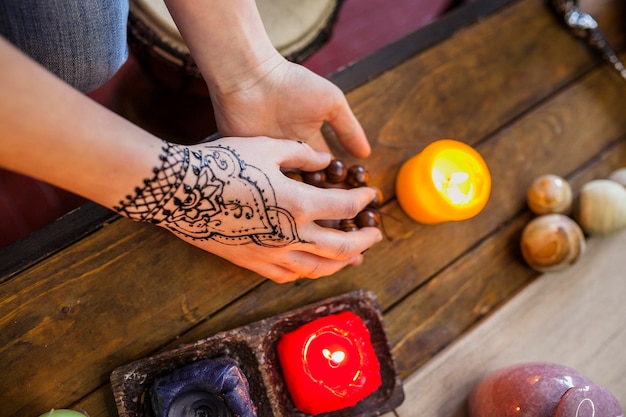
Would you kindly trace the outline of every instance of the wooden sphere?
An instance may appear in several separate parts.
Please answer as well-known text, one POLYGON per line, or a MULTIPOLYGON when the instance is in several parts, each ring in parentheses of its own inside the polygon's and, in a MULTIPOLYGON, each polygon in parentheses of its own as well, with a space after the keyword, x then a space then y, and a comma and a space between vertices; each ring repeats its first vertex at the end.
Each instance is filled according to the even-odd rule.
POLYGON ((541 272, 547 272, 563 270, 577 262, 584 252, 586 247, 585 237, 579 225, 568 217, 562 214, 555 213, 540 216, 535 218, 527 224, 522 233, 521 240, 521 251, 525 260, 530 267, 541 272))
POLYGON ((556 175, 548 174, 536 178, 529 187, 527 193, 527 203, 532 212, 538 215, 554 213, 566 213, 571 209, 573 198, 572 190, 568 182, 563 178, 556 175))
POLYGON ((612 233, 626 227, 626 188, 620 184, 614 181, 605 179, 597 179, 589 182, 582 187, 580 192, 578 209, 576 216, 578 222, 586 233, 593 235, 600 235, 612 233))
POLYGON ((379 188, 374 186, 369 186, 372 188, 376 191, 376 197, 366 206, 369 208, 377 209, 381 207, 383 203, 384 198, 382 192, 379 188))
POLYGON ((355 219, 355 223, 359 228, 366 227, 378 227, 380 224, 380 215, 377 211, 367 208, 358 213, 355 219))
POLYGON ((369 185, 370 177, 369 171, 365 167, 361 165, 353 165, 348 169, 347 178, 346 180, 349 185, 353 187, 360 187, 369 185))
POLYGON ((622 186, 626 186, 626 168, 621 168, 614 171, 609 175, 608 179, 616 182, 622 185, 622 186))
POLYGON ((301 173, 303 181, 308 184, 311 185, 322 188, 325 186, 326 176, 325 171, 317 171, 313 172, 303 172, 301 173))
POLYGON ((336 184, 344 182, 346 180, 348 173, 348 169, 344 163, 341 160, 333 159, 325 170, 326 179, 329 183, 336 184))
POLYGON ((340 221, 340 225, 339 227, 341 231, 348 232, 355 231, 359 230, 359 228, 356 224, 354 220, 355 219, 345 219, 340 221))
POLYGON ((298 182, 303 182, 303 179, 301 173, 296 171, 287 171, 283 173, 289 178, 294 180, 298 182))

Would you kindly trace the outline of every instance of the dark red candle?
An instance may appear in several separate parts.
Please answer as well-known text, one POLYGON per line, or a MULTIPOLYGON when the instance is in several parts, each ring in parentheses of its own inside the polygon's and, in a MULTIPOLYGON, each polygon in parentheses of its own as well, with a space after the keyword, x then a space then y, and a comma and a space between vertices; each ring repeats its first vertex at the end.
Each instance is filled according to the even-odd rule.
POLYGON ((277 345, 278 355, 287 387, 296 407, 303 412, 314 415, 350 407, 377 390, 381 383, 380 366, 372 345, 369 331, 359 316, 349 311, 318 318, 282 336, 277 345))

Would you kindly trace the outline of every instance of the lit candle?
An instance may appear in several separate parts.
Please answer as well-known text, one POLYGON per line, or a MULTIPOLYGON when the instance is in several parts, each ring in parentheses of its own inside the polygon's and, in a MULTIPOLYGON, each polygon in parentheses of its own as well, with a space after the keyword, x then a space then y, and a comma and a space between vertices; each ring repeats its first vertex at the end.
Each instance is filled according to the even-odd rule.
POLYGON ((420 153, 409 159, 401 166, 396 179, 396 196, 401 207, 406 214, 418 222, 425 224, 434 224, 449 221, 456 221, 468 219, 478 214, 487 203, 491 189, 491 177, 485 161, 477 151, 464 143, 453 140, 446 139, 433 142, 420 153))
POLYGON ((81 413, 81 412, 65 409, 61 409, 57 410, 53 409, 48 412, 44 414, 43 414, 39 417, 85 417, 85 414, 81 413))
POLYGON ((349 311, 318 318, 282 336, 277 345, 277 349, 286 384, 294 404, 301 411, 313 415, 334 411, 355 405, 361 400, 376 391, 381 384, 380 366, 372 345, 369 331, 359 316, 349 311))
POLYGON ((256 417, 256 408, 249 395, 249 385, 246 377, 239 367, 236 360, 227 356, 221 356, 214 358, 202 360, 188 364, 156 378, 149 393, 152 408, 155 417, 187 417, 191 416, 256 417))

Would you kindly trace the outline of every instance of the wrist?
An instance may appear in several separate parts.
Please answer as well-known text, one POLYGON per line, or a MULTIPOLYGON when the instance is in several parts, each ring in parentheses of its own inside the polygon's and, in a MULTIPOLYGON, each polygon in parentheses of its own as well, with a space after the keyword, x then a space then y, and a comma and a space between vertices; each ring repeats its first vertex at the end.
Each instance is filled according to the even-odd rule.
POLYGON ((181 0, 166 0, 167 5, 188 47, 210 90, 225 94, 244 89, 257 82, 279 64, 284 59, 274 47, 266 32, 260 15, 254 0, 207 0, 202 2, 181 0))
POLYGON ((209 89, 213 95, 227 96, 231 94, 250 89, 269 76, 272 72, 286 61, 276 50, 264 52, 256 52, 244 55, 239 55, 227 61, 223 61, 216 65, 205 68, 199 67, 204 77, 209 89))

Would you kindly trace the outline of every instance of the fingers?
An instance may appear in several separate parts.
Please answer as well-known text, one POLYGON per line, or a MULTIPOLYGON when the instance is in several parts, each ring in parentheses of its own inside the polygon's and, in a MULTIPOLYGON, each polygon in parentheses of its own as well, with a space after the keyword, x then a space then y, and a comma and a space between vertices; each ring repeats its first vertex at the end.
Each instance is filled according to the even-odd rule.
MULTIPOLYGON (((315 279, 332 275, 336 273, 345 267, 351 264, 352 259, 344 260, 338 260, 325 258, 317 255, 305 252, 291 252, 293 259, 287 260, 287 264, 284 267, 291 270, 302 278, 315 279)), ((357 256, 361 258, 362 254, 357 256)))
POLYGON ((353 155, 359 158, 366 158, 371 152, 371 148, 363 129, 350 107, 343 93, 338 100, 339 103, 332 118, 327 121, 332 128, 340 144, 349 152, 353 155))
POLYGON ((301 251, 311 253, 324 258, 341 261, 356 262, 355 258, 383 239, 382 233, 378 228, 372 227, 362 228, 356 231, 346 232, 341 231, 316 225, 314 223, 303 233, 306 243, 299 244, 298 249, 301 251))
POLYGON ((312 135, 306 139, 306 143, 310 145, 314 150, 332 155, 330 148, 327 141, 322 132, 322 130, 316 130, 312 135))
POLYGON ((363 256, 359 254, 347 260, 339 260, 329 259, 310 253, 299 251, 291 251, 287 255, 280 265, 273 264, 263 265, 257 272, 269 279, 280 284, 294 281, 301 278, 316 279, 333 275, 349 265, 355 266, 362 264, 363 256))
POLYGON ((312 172, 324 169, 330 163, 331 157, 330 153, 325 151, 320 151, 309 144, 300 141, 282 140, 276 149, 280 152, 279 163, 281 168, 290 169, 295 169, 312 172))
POLYGON ((330 259, 303 251, 294 250, 283 253, 276 260, 269 262, 256 262, 240 265, 249 269, 279 284, 291 282, 301 278, 315 279, 332 275, 349 265, 356 266, 361 264, 363 260, 363 255, 359 254, 345 260, 330 259))
POLYGON ((354 266, 360 265, 364 259, 361 253, 383 238, 377 228, 366 228, 353 232, 345 232, 322 228, 325 232, 318 235, 315 242, 299 244, 299 250, 294 250, 284 253, 279 264, 265 265, 260 273, 266 277, 278 283, 289 282, 299 278, 315 279, 332 275, 349 265, 354 266))
POLYGON ((288 268, 273 264, 264 264, 256 267, 248 268, 264 277, 273 281, 280 284, 291 282, 297 280, 302 276, 300 274, 288 268))
POLYGON ((370 227, 351 232, 345 232, 318 226, 313 223, 310 230, 306 230, 305 234, 314 239, 280 248, 261 248, 250 246, 233 251, 231 247, 217 247, 213 252, 229 260, 235 264, 251 270, 277 283, 286 283, 301 278, 315 279, 332 275, 349 265, 354 266, 360 265, 363 261, 363 252, 382 239, 382 235, 378 229, 370 227))
POLYGON ((303 221, 328 220, 336 220, 349 219, 353 218, 371 202, 376 198, 376 191, 368 187, 361 187, 347 190, 330 188, 326 189, 314 187, 306 184, 302 184, 302 192, 295 203, 300 205, 292 210, 292 214, 303 221))

